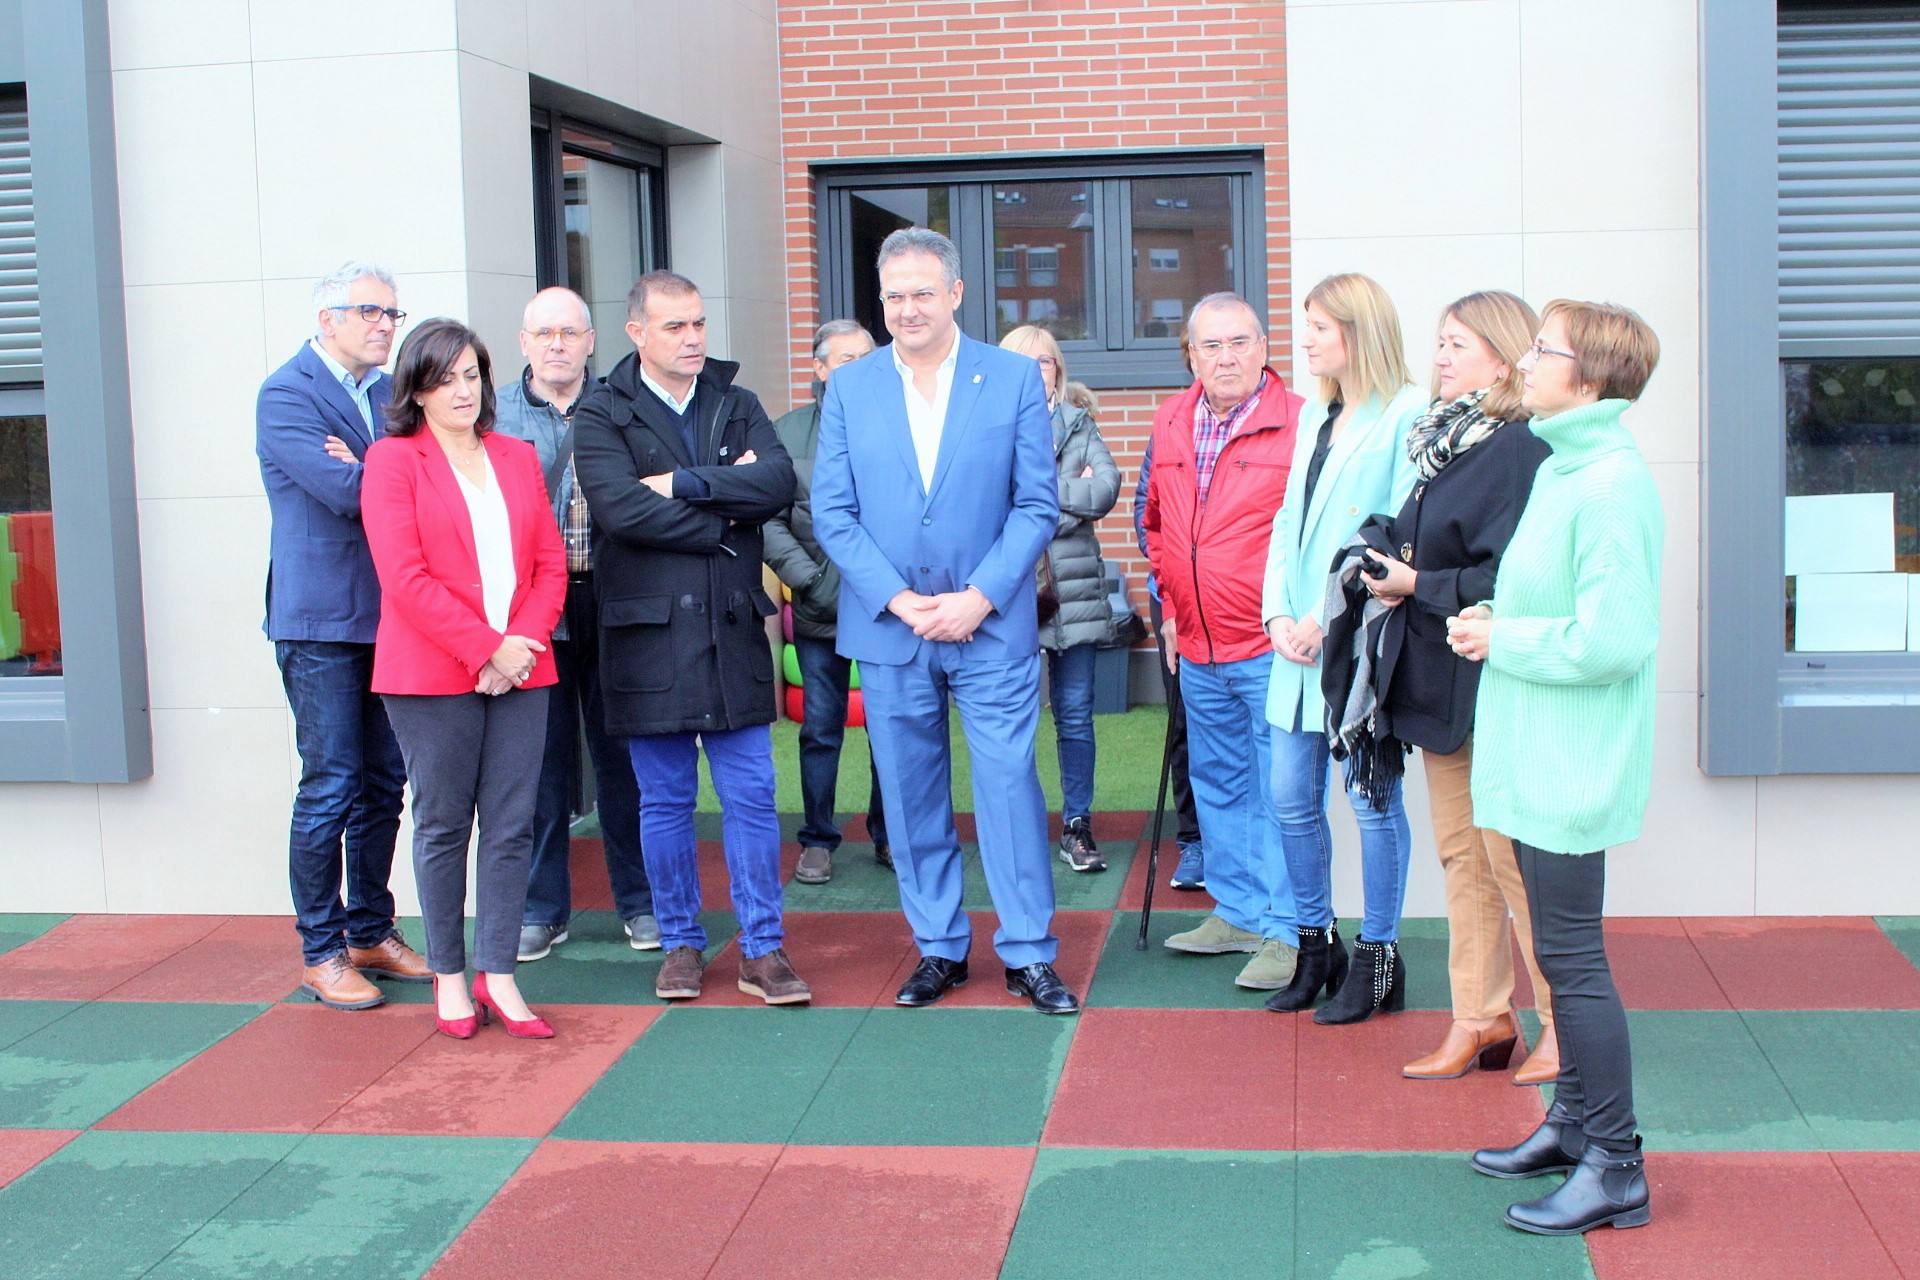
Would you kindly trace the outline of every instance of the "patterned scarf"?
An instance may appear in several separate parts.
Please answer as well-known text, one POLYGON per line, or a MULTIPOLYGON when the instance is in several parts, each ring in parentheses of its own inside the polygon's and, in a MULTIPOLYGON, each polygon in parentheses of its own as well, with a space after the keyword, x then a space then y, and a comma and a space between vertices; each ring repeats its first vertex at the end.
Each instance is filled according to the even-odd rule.
POLYGON ((1427 412, 1415 420, 1408 437, 1408 456, 1416 464, 1423 479, 1430 481, 1452 461, 1504 425, 1501 420, 1487 418, 1478 407, 1492 388, 1488 387, 1468 394, 1450 402, 1434 401, 1427 412))

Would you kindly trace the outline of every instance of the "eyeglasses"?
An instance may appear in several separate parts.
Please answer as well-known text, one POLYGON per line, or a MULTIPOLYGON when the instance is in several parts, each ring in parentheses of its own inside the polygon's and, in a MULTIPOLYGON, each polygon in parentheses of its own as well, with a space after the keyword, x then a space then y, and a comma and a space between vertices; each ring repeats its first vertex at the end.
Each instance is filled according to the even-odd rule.
POLYGON ((886 292, 881 295, 882 304, 889 309, 898 309, 909 300, 919 307, 927 307, 933 304, 936 299, 942 296, 941 291, 930 289, 922 289, 909 294, 903 294, 896 292, 886 292))
POLYGON ((580 342, 591 330, 583 331, 572 327, 560 328, 543 327, 535 330, 522 330, 522 332, 535 339, 539 345, 549 345, 556 337, 566 346, 570 347, 580 342))
POLYGON ((1037 363, 1045 367, 1057 367, 1058 361, 1050 355, 1041 355, 1036 358, 1037 363))
POLYGON ((382 307, 376 304, 366 303, 362 304, 348 304, 333 306, 328 309, 338 312, 355 312, 365 323, 374 324, 383 316, 390 320, 396 328, 405 322, 407 312, 398 309, 382 307))
POLYGON ((1541 357, 1551 355, 1578 361, 1579 356, 1574 352, 1560 350, 1546 346, 1543 342, 1536 339, 1529 347, 1529 351, 1536 361, 1541 357))
POLYGON ((1238 356, 1251 350, 1259 339, 1250 335, 1240 335, 1228 340, 1207 340, 1192 345, 1194 351, 1209 360, 1218 360, 1227 350, 1238 356))

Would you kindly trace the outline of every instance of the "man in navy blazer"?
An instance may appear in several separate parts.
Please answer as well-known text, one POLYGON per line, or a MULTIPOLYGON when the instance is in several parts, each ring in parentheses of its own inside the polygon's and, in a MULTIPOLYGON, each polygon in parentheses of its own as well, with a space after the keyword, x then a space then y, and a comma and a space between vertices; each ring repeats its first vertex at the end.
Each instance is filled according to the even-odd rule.
POLYGON ((360 517, 361 461, 382 434, 390 380, 383 370, 400 320, 392 276, 377 266, 351 261, 318 282, 313 293, 318 333, 262 384, 257 404, 256 445, 272 518, 264 630, 272 642, 293 716, 302 771, 294 803, 289 840, 290 884, 303 955, 302 991, 330 1007, 362 1010, 385 999, 366 975, 401 981, 430 982, 428 967, 394 929, 394 901, 388 885, 402 802, 405 768, 381 701, 369 690, 381 595, 360 517))
POLYGON ((952 813, 948 727, 949 698, 961 713, 969 747, 980 853, 999 924, 994 940, 1010 990, 1044 1013, 1077 1013, 1078 1001, 1053 970, 1058 941, 1050 931, 1054 897, 1046 808, 1034 763, 1040 684, 1034 570, 1059 518, 1050 417, 1037 363, 965 337, 953 319, 963 293, 957 249, 946 236, 918 227, 893 232, 880 247, 878 266, 890 346, 840 369, 825 390, 812 492, 816 536, 840 571, 837 652, 860 663, 869 732, 890 816, 889 829, 903 906, 923 959, 895 998, 903 1006, 929 1005, 967 979, 971 929, 962 905, 962 861, 952 813))

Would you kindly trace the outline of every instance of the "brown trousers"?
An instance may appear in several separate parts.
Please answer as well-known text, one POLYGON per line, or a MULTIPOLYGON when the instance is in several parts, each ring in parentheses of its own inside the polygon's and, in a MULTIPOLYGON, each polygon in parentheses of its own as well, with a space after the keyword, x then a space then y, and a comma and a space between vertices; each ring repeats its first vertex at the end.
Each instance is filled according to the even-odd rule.
POLYGON ((1422 750, 1437 848, 1444 878, 1450 934, 1449 968, 1454 1018, 1462 1020, 1485 1020, 1497 1017, 1511 1006, 1515 976, 1506 923, 1510 912, 1532 983, 1537 1011, 1544 1025, 1552 1026, 1551 994, 1534 956, 1529 906, 1512 843, 1505 835, 1475 826, 1470 790, 1472 738, 1450 755, 1422 750))

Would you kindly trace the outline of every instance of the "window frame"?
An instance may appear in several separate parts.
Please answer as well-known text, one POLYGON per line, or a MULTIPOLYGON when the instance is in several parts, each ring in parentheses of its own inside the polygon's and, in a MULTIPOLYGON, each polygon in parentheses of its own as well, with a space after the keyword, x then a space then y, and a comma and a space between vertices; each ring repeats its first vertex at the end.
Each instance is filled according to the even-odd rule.
POLYGON ((537 288, 565 285, 566 242, 564 157, 570 154, 618 165, 645 174, 649 198, 644 233, 655 250, 656 270, 669 266, 669 242, 667 232, 667 170, 665 149, 613 129, 568 114, 557 108, 534 106, 531 111, 537 288), (604 149, 569 143, 564 136, 568 131, 587 134, 606 144, 604 149))

